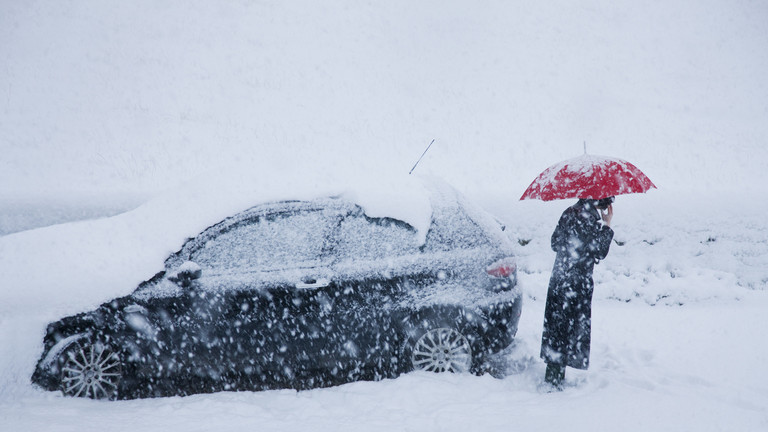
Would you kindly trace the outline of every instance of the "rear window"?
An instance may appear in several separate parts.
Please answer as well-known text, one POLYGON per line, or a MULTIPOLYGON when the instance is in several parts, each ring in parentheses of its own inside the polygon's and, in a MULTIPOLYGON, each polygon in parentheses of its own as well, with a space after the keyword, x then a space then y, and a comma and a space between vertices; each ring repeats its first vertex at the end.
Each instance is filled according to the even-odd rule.
POLYGON ((473 248, 490 245, 491 243, 486 233, 481 229, 479 225, 470 218, 462 208, 457 207, 434 208, 432 225, 427 235, 425 247, 428 250, 447 250, 473 248))

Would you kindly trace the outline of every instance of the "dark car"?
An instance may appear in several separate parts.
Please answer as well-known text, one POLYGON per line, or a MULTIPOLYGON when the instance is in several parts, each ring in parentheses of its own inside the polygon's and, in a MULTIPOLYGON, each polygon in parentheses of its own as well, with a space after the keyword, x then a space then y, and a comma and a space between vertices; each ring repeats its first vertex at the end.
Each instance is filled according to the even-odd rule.
POLYGON ((59 390, 70 396, 111 399, 184 395, 230 390, 303 389, 337 385, 353 381, 386 379, 414 370, 482 373, 487 356, 510 345, 516 332, 522 301, 516 282, 516 268, 510 244, 496 220, 469 204, 450 187, 432 188, 432 217, 426 236, 403 221, 386 217, 368 217, 361 207, 341 197, 262 204, 217 223, 191 239, 165 261, 165 270, 139 285, 132 294, 106 303, 95 310, 62 319, 47 326, 43 353, 31 380, 46 390, 59 390))

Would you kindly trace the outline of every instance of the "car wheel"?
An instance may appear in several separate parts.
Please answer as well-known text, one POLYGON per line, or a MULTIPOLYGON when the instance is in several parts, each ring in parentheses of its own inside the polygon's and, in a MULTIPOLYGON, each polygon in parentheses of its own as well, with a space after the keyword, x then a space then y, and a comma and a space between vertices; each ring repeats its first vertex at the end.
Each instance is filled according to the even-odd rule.
POLYGON ((459 373, 468 372, 472 365, 472 352, 469 341, 457 329, 443 327, 428 330, 413 343, 410 359, 413 370, 419 370, 435 372, 450 372, 459 373))
POLYGON ((84 341, 80 343, 75 343, 62 353, 63 361, 61 380, 61 391, 66 396, 113 400, 118 398, 118 388, 122 375, 122 362, 118 353, 106 344, 84 341))

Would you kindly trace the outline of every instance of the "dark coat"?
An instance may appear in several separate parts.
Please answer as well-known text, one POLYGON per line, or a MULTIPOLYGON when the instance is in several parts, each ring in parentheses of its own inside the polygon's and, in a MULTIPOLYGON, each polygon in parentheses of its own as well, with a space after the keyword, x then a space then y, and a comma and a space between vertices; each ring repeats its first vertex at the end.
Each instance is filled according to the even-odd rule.
POLYGON ((575 204, 564 211, 552 236, 551 247, 557 253, 547 295, 541 353, 541 357, 547 362, 586 370, 589 364, 591 325, 591 305, 594 283, 592 277, 594 265, 607 255, 614 232, 610 227, 603 225, 594 200, 580 200, 575 204))

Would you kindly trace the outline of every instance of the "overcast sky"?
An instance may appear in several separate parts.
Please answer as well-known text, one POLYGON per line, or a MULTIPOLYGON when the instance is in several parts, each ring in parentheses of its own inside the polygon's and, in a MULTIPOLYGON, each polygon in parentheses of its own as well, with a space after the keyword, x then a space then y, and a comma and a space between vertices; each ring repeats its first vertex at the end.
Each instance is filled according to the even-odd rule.
POLYGON ((155 192, 205 172, 209 175, 228 170, 259 170, 268 176, 279 175, 287 166, 320 165, 331 171, 347 165, 388 167, 406 173, 433 138, 437 141, 418 170, 441 175, 463 190, 507 191, 516 196, 546 166, 582 153, 584 141, 590 153, 621 157, 634 163, 665 189, 767 189, 768 145, 768 3, 749 1, 511 1, 265 2, 46 0, 37 2, 0 2, 0 195, 155 192))

